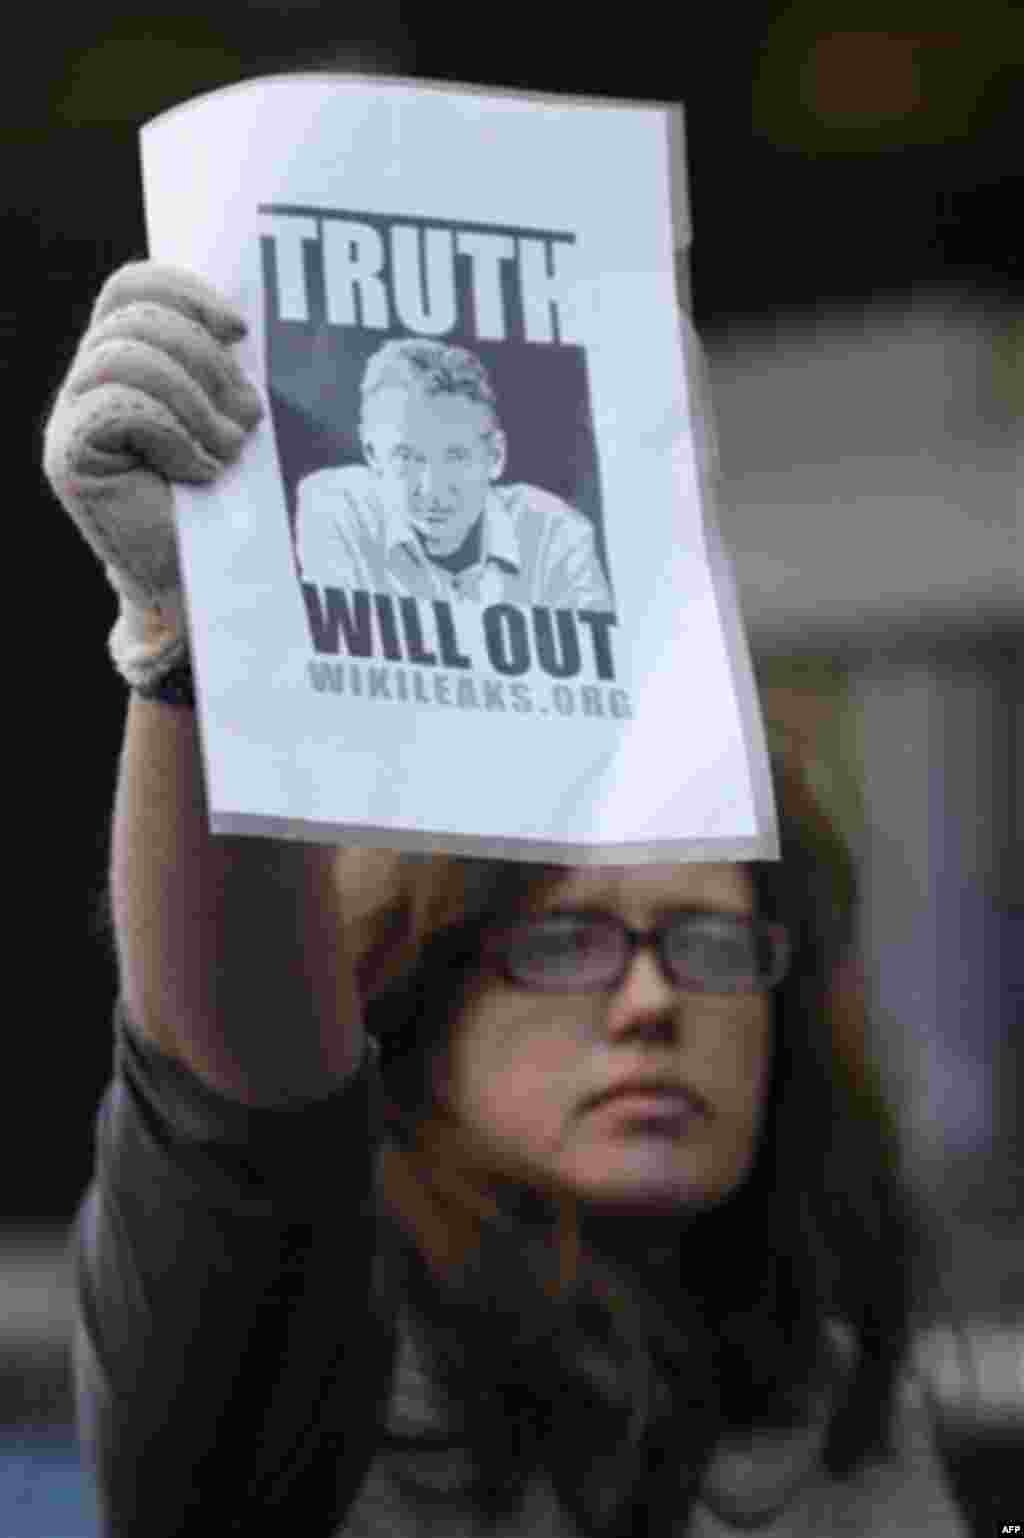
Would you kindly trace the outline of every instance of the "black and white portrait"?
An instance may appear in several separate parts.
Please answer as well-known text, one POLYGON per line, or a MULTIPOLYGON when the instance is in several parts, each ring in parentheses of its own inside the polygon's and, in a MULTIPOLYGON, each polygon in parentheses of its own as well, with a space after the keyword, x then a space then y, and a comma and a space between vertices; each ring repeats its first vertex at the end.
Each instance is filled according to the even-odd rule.
POLYGON ((606 549, 585 347, 573 341, 557 281, 559 253, 573 242, 567 235, 432 226, 375 216, 288 210, 273 214, 274 237, 265 241, 268 371, 278 448, 289 505, 297 569, 302 584, 407 597, 612 613, 614 602, 606 549))
POLYGON ((468 349, 423 337, 386 341, 369 359, 361 383, 359 428, 362 462, 315 471, 300 482, 297 495, 296 550, 302 579, 318 584, 430 598, 456 596, 484 603, 505 602, 561 608, 610 609, 611 598, 590 521, 556 494, 528 482, 507 480, 508 444, 493 386, 479 357, 468 349))

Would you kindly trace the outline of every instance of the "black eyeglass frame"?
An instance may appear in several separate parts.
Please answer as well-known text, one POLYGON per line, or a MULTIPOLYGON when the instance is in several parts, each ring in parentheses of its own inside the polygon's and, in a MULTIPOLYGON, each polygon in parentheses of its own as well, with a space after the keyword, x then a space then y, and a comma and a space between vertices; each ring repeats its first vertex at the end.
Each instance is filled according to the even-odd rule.
POLYGON ((483 936, 481 957, 513 985, 530 991, 555 993, 616 991, 626 977, 638 950, 652 948, 664 977, 673 987, 700 994, 732 995, 770 992, 784 979, 792 958, 791 942, 785 925, 753 915, 730 914, 717 910, 685 910, 671 914, 649 929, 634 929, 617 915, 606 910, 557 909, 521 918, 483 936), (542 982, 521 977, 512 967, 504 948, 512 938, 545 921, 560 918, 596 922, 625 941, 617 969, 603 980, 585 984, 570 977, 542 982), (677 925, 698 919, 745 927, 771 944, 774 965, 770 976, 744 985, 728 988, 704 985, 675 971, 668 955, 667 936, 677 925))

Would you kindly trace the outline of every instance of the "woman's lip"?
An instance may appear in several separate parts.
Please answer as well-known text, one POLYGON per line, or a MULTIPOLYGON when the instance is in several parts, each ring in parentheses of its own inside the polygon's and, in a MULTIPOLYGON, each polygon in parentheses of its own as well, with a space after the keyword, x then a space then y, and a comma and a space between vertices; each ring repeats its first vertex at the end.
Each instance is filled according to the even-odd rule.
POLYGON ((608 1110, 635 1119, 670 1121, 677 1123, 690 1120, 703 1113, 703 1108, 693 1095, 683 1090, 642 1089, 614 1091, 602 1096, 593 1103, 591 1109, 608 1110))
POLYGON ((663 1098, 686 1103, 692 1110, 705 1114, 709 1111, 709 1104, 698 1091, 687 1084, 652 1078, 638 1074, 635 1079, 623 1079, 591 1094, 584 1103, 584 1108, 591 1108, 610 1101, 622 1098, 663 1098))

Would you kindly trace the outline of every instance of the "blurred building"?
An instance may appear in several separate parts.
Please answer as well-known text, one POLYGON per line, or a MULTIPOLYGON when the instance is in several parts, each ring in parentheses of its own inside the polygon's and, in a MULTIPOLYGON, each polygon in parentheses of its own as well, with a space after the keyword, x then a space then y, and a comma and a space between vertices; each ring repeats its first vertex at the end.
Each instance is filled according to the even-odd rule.
POLYGON ((747 623, 761 648, 891 650, 900 641, 1019 631, 1024 624, 1024 572, 1019 544, 1024 394, 1024 315, 974 299, 934 295, 815 314, 780 328, 722 338, 711 350, 710 365, 724 480, 723 530, 734 555, 747 623))
POLYGON ((912 1178, 931 1216, 939 1247, 940 1287, 926 1303, 934 1322, 919 1345, 940 1408, 943 1443, 959 1493, 979 1534, 1007 1510, 1024 1445, 1024 856, 1022 844, 1024 570, 1020 545, 1022 316, 991 305, 937 296, 821 315, 795 329, 721 338, 709 357, 723 469, 721 515, 757 660, 771 738, 800 761, 855 848, 864 898, 859 946, 876 1052, 903 1123, 912 1178))
MULTIPOLYGON (((855 844, 864 886, 862 947, 881 1056, 902 1106, 919 1179, 950 1216, 1000 1229, 1022 1216, 1020 1059, 1014 1027, 1022 1021, 1019 927, 1024 906, 1020 788, 1020 645, 1024 627, 1024 573, 1020 545, 1022 357, 1020 317, 951 295, 819 316, 798 329, 726 339, 710 352, 722 471, 722 519, 775 730, 785 730, 855 844)), ((1013 1285, 1024 1286, 1023 1246, 1013 1285)))

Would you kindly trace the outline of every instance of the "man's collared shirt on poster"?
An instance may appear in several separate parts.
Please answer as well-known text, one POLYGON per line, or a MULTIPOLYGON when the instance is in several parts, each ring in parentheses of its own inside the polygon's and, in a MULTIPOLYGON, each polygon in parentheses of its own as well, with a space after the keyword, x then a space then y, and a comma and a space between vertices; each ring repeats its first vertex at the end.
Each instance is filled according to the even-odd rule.
POLYGON ((299 484, 296 529, 296 550, 302 580, 327 586, 433 599, 463 599, 483 604, 508 602, 519 605, 610 611, 613 605, 589 520, 552 493, 525 483, 491 488, 485 505, 478 561, 454 574, 428 558, 404 515, 383 501, 373 472, 365 466, 353 465, 314 472, 299 484))

